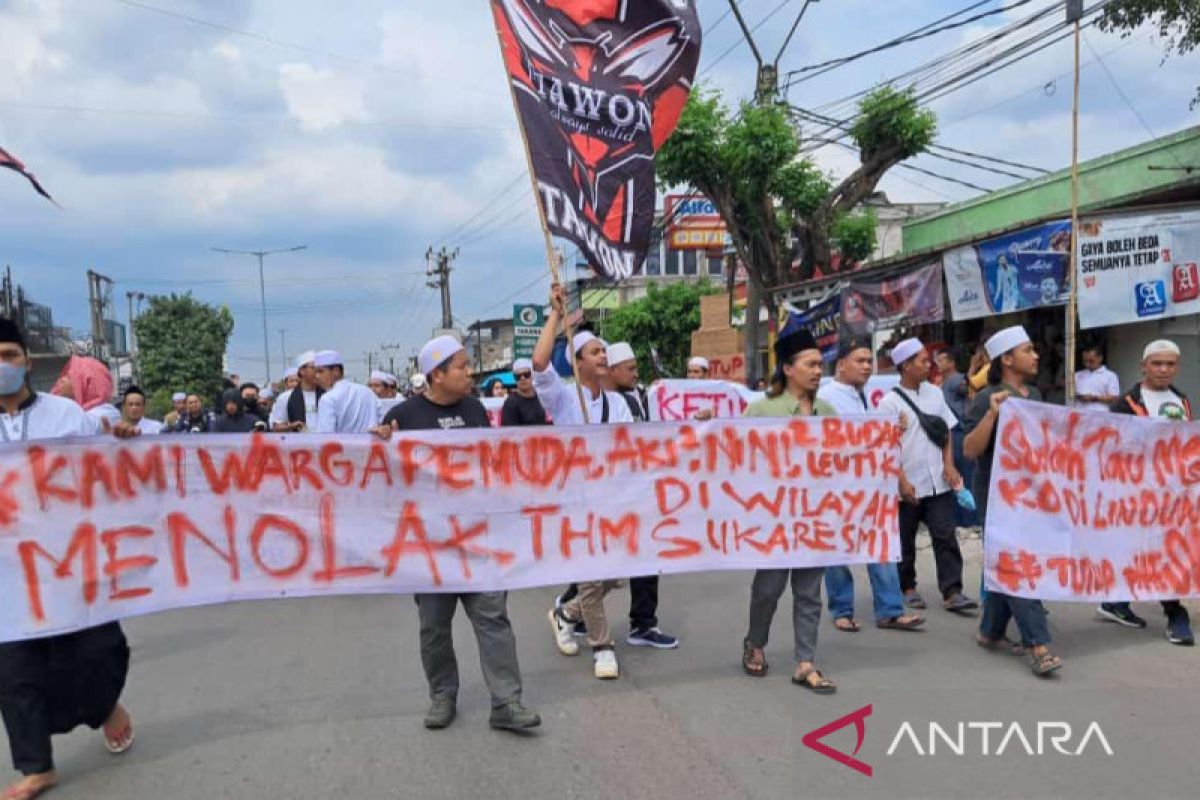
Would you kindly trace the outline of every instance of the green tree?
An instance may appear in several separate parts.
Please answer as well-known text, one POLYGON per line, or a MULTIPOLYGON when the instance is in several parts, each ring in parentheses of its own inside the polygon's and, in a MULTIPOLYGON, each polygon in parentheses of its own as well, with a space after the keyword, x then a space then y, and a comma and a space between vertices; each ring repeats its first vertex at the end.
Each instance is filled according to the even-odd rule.
POLYGON ((171 393, 182 390, 199 394, 207 401, 214 399, 222 388, 224 356, 234 325, 233 317, 226 307, 216 307, 199 302, 188 293, 183 295, 155 296, 150 298, 148 308, 134 322, 139 352, 139 363, 143 390, 148 393, 149 413, 160 415, 171 409, 171 393))
POLYGON ((674 283, 662 288, 650 283, 645 297, 614 310, 602 323, 602 337, 610 342, 627 341, 632 345, 642 369, 643 379, 653 376, 651 350, 652 346, 657 352, 668 375, 679 377, 685 374, 687 360, 690 354, 690 334, 700 327, 700 297, 721 291, 705 280, 697 284, 674 283))
MULTIPOLYGON (((1200 3, 1195 0, 1116 0, 1105 7, 1099 21, 1100 28, 1107 32, 1121 32, 1123 37, 1128 37, 1138 28, 1147 23, 1157 25, 1159 35, 1163 38, 1167 55, 1184 55, 1200 48, 1200 3)), ((1200 86, 1191 104, 1193 108, 1200 104, 1200 86)))
POLYGON ((777 286, 813 277, 818 268, 829 273, 834 249, 840 250, 844 264, 869 257, 875 245, 873 219, 857 211, 891 167, 924 151, 934 139, 937 121, 932 112, 920 108, 913 90, 902 91, 883 86, 864 96, 850 134, 860 151, 860 166, 839 182, 821 172, 812 160, 801 156, 802 141, 783 104, 742 105, 736 118, 730 114, 719 93, 700 89, 692 93, 674 135, 663 145, 656 158, 658 179, 665 186, 691 185, 714 203, 730 232, 734 247, 765 298, 777 286), (799 273, 792 272, 792 262, 799 255, 799 273))

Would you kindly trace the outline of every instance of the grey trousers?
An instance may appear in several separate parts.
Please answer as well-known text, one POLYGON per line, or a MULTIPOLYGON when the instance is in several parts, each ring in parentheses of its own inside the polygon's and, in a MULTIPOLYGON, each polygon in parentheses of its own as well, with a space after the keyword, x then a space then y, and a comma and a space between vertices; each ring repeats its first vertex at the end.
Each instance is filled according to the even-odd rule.
POLYGON ((763 648, 767 645, 771 623, 780 599, 790 580, 793 599, 793 622, 795 642, 795 657, 798 662, 811 662, 815 660, 820 618, 822 610, 821 589, 824 567, 810 568, 761 570, 756 571, 751 590, 749 629, 746 639, 754 647, 763 648))
POLYGON ((507 613, 507 592, 485 592, 464 594, 416 594, 415 599, 419 608, 421 656, 431 698, 442 696, 456 699, 459 688, 458 667, 452 640, 452 622, 457 606, 461 602, 473 626, 477 641, 483 675, 492 698, 493 707, 497 707, 520 697, 522 688, 514 634, 507 613))

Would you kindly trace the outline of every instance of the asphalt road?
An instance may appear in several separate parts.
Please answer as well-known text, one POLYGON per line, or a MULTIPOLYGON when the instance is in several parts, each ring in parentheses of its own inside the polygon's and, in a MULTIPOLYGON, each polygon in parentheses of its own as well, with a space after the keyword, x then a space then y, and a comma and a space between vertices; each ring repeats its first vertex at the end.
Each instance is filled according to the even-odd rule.
MULTIPOLYGON (((266 798, 784 798, 788 797, 853 798, 1196 798, 1196 738, 1200 725, 1200 652, 1167 644, 1156 604, 1139 607, 1153 624, 1141 632, 1095 621, 1090 606, 1053 605, 1049 622, 1066 665, 1056 679, 1036 680, 1021 659, 984 652, 971 644, 976 623, 933 608, 926 631, 839 633, 823 620, 819 665, 841 685, 836 697, 817 697, 790 685, 790 608, 785 595, 768 650, 772 671, 764 680, 744 677, 739 666, 750 575, 731 573, 666 578, 661 586, 661 626, 682 638, 681 649, 663 653, 618 646, 622 678, 605 684, 592 678, 588 655, 567 659, 556 652, 544 614, 554 594, 549 589, 516 593, 509 599, 523 667, 526 701, 544 715, 542 732, 524 738, 487 729, 488 702, 469 625, 460 612, 455 634, 464 682, 456 724, 433 734, 420 725, 428 699, 419 660, 416 611, 409 596, 256 602, 168 613, 127 623, 134 659, 126 700, 137 722, 138 743, 124 758, 107 755, 98 734, 84 729, 54 740, 62 784, 50 796, 56 800, 266 798), (870 704, 860 758, 874 772, 870 778, 803 745, 805 734, 870 704), (1080 756, 1057 753, 1046 728, 1038 756, 1038 721, 1070 723, 1073 739, 1059 744, 1073 754, 1091 722, 1098 723, 1113 756, 1093 736, 1080 756), (890 757, 887 750, 906 721, 928 754, 931 721, 956 739, 960 722, 966 734, 962 756, 938 739, 936 755, 920 755, 906 735, 890 757), (1003 722, 982 754, 982 732, 971 723, 1003 722), (1018 722, 1034 756, 1010 729, 1018 722), (1006 733, 1010 740, 1003 754, 995 754, 1006 733)), ((824 739, 832 748, 854 752, 853 724, 824 739)), ((859 615, 869 616, 869 585, 858 571, 859 615)), ((978 586, 978 543, 969 543, 969 585, 978 586)), ((609 599, 611 616, 622 619, 629 595, 621 590, 609 599)), ((933 563, 925 551, 918 571, 932 585, 933 563)))

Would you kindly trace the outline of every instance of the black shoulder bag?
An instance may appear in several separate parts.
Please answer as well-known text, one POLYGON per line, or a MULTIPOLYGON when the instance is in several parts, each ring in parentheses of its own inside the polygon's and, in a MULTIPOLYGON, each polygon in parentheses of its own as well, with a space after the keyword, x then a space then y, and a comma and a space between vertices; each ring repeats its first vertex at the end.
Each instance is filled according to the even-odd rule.
POLYGON ((916 415, 923 431, 928 439, 936 448, 943 449, 950 440, 950 430, 948 424, 940 417, 928 414, 919 409, 913 401, 898 387, 893 387, 893 391, 911 408, 916 415))

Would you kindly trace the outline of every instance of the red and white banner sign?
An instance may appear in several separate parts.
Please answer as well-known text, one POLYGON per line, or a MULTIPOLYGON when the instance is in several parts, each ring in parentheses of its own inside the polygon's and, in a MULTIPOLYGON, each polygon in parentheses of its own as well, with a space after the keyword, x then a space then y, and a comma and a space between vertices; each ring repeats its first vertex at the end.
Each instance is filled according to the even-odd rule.
MULTIPOLYGON (((716 380, 681 380, 671 379, 657 382, 648 389, 650 416, 651 420, 680 421, 694 419, 697 413, 710 409, 717 418, 740 417, 750 403, 762 397, 764 393, 751 390, 739 383, 716 380)), ((881 375, 871 377, 864 390, 872 409, 877 409, 881 401, 892 388, 900 383, 897 375, 881 375)), ((824 378, 823 384, 832 378, 824 378)))
POLYGON ((888 420, 757 419, 705 423, 438 431, 400 436, 386 443, 368 436, 262 436, 144 437, 133 441, 64 440, 8 445, 0 449, 0 642, 60 633, 130 616, 186 606, 304 595, 500 590, 650 574, 879 562, 899 559, 896 498, 899 429, 888 420))
POLYGON ((1100 412, 1079 412, 1040 403, 1009 401, 1002 406, 985 529, 987 587, 1017 596, 1050 600, 1092 602, 1200 597, 1200 424, 1162 421, 1100 412))

